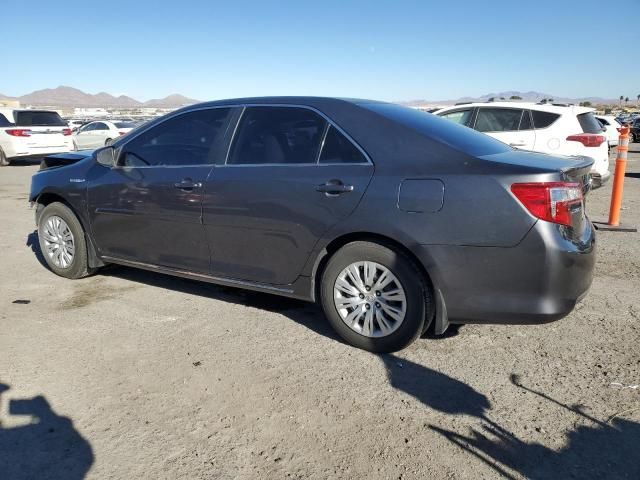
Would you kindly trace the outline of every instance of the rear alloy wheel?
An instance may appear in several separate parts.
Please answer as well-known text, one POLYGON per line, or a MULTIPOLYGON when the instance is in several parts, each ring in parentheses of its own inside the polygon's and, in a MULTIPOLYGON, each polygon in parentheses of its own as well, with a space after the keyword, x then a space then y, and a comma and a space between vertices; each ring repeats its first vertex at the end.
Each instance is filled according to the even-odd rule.
POLYGON ((0 166, 8 166, 10 163, 3 151, 0 148, 0 166))
POLYGON ((388 352, 400 350, 414 341, 424 330, 426 318, 431 318, 427 310, 431 309, 429 290, 421 274, 410 259, 402 253, 378 244, 358 241, 346 245, 334 254, 328 263, 322 277, 321 300, 325 314, 333 327, 341 337, 354 346, 374 352, 388 352))
POLYGON ((92 274, 95 270, 89 267, 87 261, 87 247, 83 228, 74 213, 64 204, 56 202, 48 205, 44 208, 39 218, 38 231, 38 237, 41 251, 47 264, 53 272, 65 278, 78 279, 92 274))

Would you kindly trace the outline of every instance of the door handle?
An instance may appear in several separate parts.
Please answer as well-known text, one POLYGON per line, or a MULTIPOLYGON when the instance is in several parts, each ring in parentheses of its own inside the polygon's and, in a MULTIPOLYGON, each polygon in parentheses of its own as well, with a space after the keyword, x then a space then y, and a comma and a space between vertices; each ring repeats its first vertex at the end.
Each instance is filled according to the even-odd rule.
POLYGON ((337 195, 353 191, 354 189, 353 185, 347 185, 343 183, 339 180, 331 180, 326 183, 316 186, 316 191, 324 193, 328 195, 337 195))
POLYGON ((188 191, 192 190, 196 188, 201 188, 203 183, 199 182, 194 182, 190 179, 183 179, 183 180, 174 184, 174 187, 178 189, 188 191))
POLYGON ((510 146, 514 146, 515 147, 519 146, 523 146, 527 145, 523 142, 521 143, 516 142, 512 143, 509 143, 510 146))

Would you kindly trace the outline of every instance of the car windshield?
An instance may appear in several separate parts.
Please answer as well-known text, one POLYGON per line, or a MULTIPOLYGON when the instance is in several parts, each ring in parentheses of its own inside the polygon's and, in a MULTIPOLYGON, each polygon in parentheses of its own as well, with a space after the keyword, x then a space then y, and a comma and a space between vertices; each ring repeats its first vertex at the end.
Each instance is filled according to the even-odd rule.
POLYGON ((66 127, 67 125, 57 112, 43 111, 16 111, 15 114, 17 126, 57 126, 66 127))
POLYGON ((116 128, 134 128, 137 126, 131 122, 119 121, 117 122, 113 122, 116 128))
POLYGON ((361 105, 374 112, 415 130, 424 135, 470 155, 479 156, 503 153, 513 149, 509 146, 491 137, 459 124, 419 110, 388 103, 369 103, 361 105))

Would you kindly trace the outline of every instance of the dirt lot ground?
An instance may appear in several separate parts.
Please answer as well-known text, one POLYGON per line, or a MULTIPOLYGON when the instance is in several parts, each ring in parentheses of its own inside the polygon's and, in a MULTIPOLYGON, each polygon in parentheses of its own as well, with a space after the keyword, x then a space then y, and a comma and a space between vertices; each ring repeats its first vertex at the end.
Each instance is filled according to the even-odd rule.
MULTIPOLYGON (((470 478, 640 478, 640 233, 599 233, 597 273, 589 295, 567 319, 544 326, 463 326, 445 337, 422 339, 398 355, 375 356, 340 343, 314 305, 117 267, 84 280, 70 281, 54 276, 38 262, 32 212, 25 201, 34 164, 21 164, 0 169, 0 398, 0 478, 195 478, 470 478)), ((627 166, 623 221, 640 227, 640 144, 635 144, 627 166)), ((607 216, 610 185, 592 193, 587 205, 591 218, 607 216)))

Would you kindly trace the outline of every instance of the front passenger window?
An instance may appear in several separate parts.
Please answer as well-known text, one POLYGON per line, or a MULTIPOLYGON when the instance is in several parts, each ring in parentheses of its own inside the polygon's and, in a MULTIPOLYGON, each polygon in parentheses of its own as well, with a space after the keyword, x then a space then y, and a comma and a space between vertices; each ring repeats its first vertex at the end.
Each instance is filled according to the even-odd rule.
POLYGON ((458 110, 440 115, 441 117, 459 124, 466 126, 468 126, 471 118, 471 114, 472 110, 470 109, 464 109, 462 110, 458 110))
POLYGON ((120 165, 128 167, 171 166, 205 165, 215 163, 226 128, 231 108, 214 108, 185 113, 169 119, 158 124, 124 144, 120 158, 120 165))

